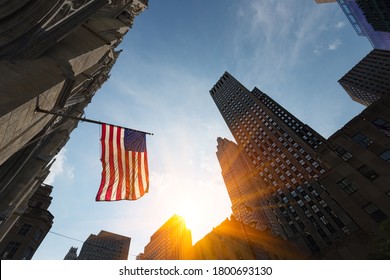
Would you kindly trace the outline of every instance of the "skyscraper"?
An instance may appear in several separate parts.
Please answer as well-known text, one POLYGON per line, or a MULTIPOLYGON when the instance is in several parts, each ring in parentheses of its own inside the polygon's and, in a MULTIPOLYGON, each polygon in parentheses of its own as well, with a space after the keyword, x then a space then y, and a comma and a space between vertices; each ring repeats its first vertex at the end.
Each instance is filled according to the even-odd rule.
POLYGON ((331 197, 317 180, 322 174, 329 172, 330 166, 326 166, 316 159, 316 151, 325 139, 310 127, 299 120, 271 98, 255 87, 251 92, 226 71, 210 91, 211 95, 234 137, 238 145, 244 150, 252 165, 257 184, 262 194, 260 203, 268 224, 274 234, 294 241, 302 247, 307 249, 307 255, 316 253, 358 229, 356 225, 331 197))
POLYGON ((69 251, 64 258, 64 260, 77 260, 77 252, 78 248, 76 247, 71 247, 69 250, 69 251))
POLYGON ((355 0, 363 12, 367 20, 373 27, 377 31, 390 32, 390 2, 387 0, 355 0))
POLYGON ((80 260, 127 260, 129 252, 131 238, 129 237, 101 230, 98 235, 91 234, 83 244, 79 255, 77 259, 80 260))
POLYGON ((186 226, 184 218, 177 215, 174 215, 166 222, 151 236, 150 241, 144 248, 144 253, 139 255, 136 259, 151 260, 182 260, 189 259, 191 251, 192 245, 192 239, 191 232, 186 226))
POLYGON ((359 36, 365 36, 369 41, 374 48, 386 50, 390 50, 390 32, 384 32, 375 30, 372 25, 368 22, 364 12, 361 9, 355 0, 337 0, 338 3, 353 27, 359 36))
POLYGON ((343 87, 353 100, 363 105, 368 106, 385 95, 390 95, 390 51, 374 49, 338 81, 342 87, 343 87))
POLYGON ((251 165, 248 162, 246 155, 238 145, 227 139, 217 138, 218 145, 217 148, 217 157, 221 166, 222 174, 232 205, 232 212, 235 218, 245 224, 250 225, 259 230, 264 230, 267 226, 267 222, 264 216, 260 202, 261 193, 257 186, 258 184, 253 174, 251 165))

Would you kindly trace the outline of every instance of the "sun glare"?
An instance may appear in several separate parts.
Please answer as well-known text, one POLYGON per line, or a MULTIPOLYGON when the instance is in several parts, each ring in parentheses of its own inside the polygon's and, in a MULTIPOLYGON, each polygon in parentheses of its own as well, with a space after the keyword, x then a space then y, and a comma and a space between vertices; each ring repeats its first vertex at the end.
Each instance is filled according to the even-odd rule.
POLYGON ((191 201, 187 201, 185 202, 181 202, 178 206, 177 210, 177 214, 185 219, 187 228, 191 230, 192 230, 196 229, 200 227, 202 222, 201 214, 198 208, 200 206, 193 203, 191 201))
MULTIPOLYGON (((192 193, 173 201, 172 206, 174 213, 184 218, 186 223, 186 227, 191 231, 193 243, 197 242, 198 240, 202 238, 207 234, 212 231, 213 228, 221 223, 225 219, 231 214, 219 211, 221 207, 218 207, 223 204, 218 205, 219 201, 215 199, 210 200, 210 199, 199 198, 196 193, 192 193)), ((228 207, 228 212, 230 209, 228 207)))

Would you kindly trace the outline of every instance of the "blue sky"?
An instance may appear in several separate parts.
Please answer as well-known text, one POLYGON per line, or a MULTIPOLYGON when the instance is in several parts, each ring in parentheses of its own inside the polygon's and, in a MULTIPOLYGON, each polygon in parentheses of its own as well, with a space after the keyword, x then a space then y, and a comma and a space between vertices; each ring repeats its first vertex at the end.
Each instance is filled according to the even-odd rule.
MULTIPOLYGON (((137 201, 95 202, 101 174, 99 126, 81 122, 71 135, 70 141, 58 156, 47 182, 54 186, 52 204, 49 209, 54 216, 53 232, 83 241, 91 234, 104 230, 132 237, 129 259, 134 259, 143 249, 152 234, 175 213, 188 218, 188 227, 192 230, 194 243, 231 215, 230 203, 216 156, 217 136, 234 140, 208 92, 226 70, 251 91, 255 85, 324 136, 328 137, 364 108, 346 94, 337 81, 372 49, 367 39, 356 34, 336 3, 316 5, 314 0, 245 0, 237 1, 215 0, 150 0, 148 9, 135 19, 135 23, 120 46, 123 50, 111 73, 111 77, 98 92, 86 110, 86 117, 154 133, 147 137, 150 177, 150 192, 137 201)), ((33 259, 62 260, 72 245, 81 249, 82 243, 49 232, 33 259)))

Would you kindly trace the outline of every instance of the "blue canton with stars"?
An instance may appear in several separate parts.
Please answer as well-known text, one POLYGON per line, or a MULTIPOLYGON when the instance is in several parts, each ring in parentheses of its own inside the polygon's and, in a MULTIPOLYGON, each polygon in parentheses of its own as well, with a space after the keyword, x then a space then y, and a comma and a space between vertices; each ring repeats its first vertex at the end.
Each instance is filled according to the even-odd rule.
POLYGON ((136 152, 145 152, 146 150, 146 134, 141 132, 125 129, 124 134, 124 145, 126 150, 136 152))

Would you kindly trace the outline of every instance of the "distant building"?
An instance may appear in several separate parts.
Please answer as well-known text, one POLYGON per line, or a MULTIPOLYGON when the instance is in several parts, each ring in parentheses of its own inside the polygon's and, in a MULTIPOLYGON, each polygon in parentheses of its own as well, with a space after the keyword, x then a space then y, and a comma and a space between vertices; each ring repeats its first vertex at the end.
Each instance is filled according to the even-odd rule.
POLYGON ((388 32, 376 31, 373 27, 367 20, 365 15, 355 0, 337 0, 338 3, 353 27, 359 36, 365 36, 369 41, 373 47, 377 49, 390 50, 390 33, 388 32))
POLYGON ((303 259, 299 252, 298 248, 288 241, 276 237, 265 231, 259 231, 232 218, 224 221, 205 236, 194 245, 191 259, 204 260, 248 260, 271 259, 303 259))
POLYGON ((343 87, 353 100, 363 105, 368 106, 382 97, 386 95, 390 95, 390 51, 374 49, 364 58, 339 80, 340 85, 343 87))
POLYGON ((268 226, 260 203, 261 199, 261 195, 256 178, 255 170, 251 166, 245 154, 239 146, 233 142, 227 139, 217 138, 218 145, 216 154, 221 167, 223 177, 232 205, 232 212, 235 218, 245 224, 250 225, 259 230, 265 230, 268 226))
POLYGON ((191 252, 192 244, 192 239, 191 232, 186 226, 184 218, 177 215, 174 215, 166 222, 151 236, 150 241, 144 248, 144 252, 137 257, 137 259, 148 260, 185 260, 189 258, 191 252))
POLYGON ((77 260, 78 256, 77 257, 77 252, 78 248, 74 247, 71 247, 69 250, 69 251, 64 258, 64 260, 77 260))
POLYGON ((23 211, 9 228, 8 232, 4 235, 0 243, 0 252, 2 260, 12 259, 15 260, 27 260, 31 259, 43 240, 44 238, 51 228, 53 223, 53 215, 47 210, 51 203, 52 198, 50 195, 52 190, 52 186, 42 184, 38 185, 23 211))
POLYGON ((367 20, 372 26, 376 31, 390 32, 390 2, 387 0, 356 0, 356 2, 359 6, 363 12, 367 20))
POLYGON ((83 244, 79 255, 77 259, 80 260, 127 260, 129 252, 131 239, 130 237, 120 235, 102 230, 98 235, 91 234, 83 244))
POLYGON ((71 133, 79 122, 74 119, 35 112, 37 107, 79 118, 84 114, 84 110, 100 87, 109 77, 110 72, 118 57, 120 52, 117 48, 133 24, 135 17, 147 8, 148 0, 122 0, 55 1, 44 0, 40 1, 21 1, 2 5, 0 33, 0 102, 0 151, 0 243, 19 218, 38 185, 44 182, 54 158, 67 142, 71 133))

